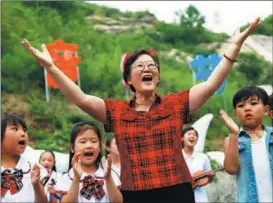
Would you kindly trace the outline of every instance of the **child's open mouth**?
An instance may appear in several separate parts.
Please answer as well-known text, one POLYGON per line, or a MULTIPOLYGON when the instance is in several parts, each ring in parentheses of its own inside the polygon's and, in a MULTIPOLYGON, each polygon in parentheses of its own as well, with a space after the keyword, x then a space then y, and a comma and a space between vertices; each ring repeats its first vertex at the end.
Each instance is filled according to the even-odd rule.
POLYGON ((26 141, 24 140, 22 140, 17 143, 20 145, 25 145, 26 143, 26 141))
POLYGON ((88 157, 92 157, 93 156, 93 152, 87 152, 83 154, 85 155, 84 156, 88 157))
POLYGON ((193 144, 195 141, 194 139, 190 139, 189 142, 193 144))

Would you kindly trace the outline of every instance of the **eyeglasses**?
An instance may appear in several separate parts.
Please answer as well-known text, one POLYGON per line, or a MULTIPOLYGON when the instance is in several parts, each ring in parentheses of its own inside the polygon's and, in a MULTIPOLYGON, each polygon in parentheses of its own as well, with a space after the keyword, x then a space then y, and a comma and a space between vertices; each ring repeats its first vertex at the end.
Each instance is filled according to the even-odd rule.
POLYGON ((146 65, 151 71, 155 71, 158 70, 158 64, 156 62, 152 61, 148 61, 146 62, 137 62, 133 67, 132 65, 132 70, 135 69, 133 70, 139 71, 143 71, 146 65))

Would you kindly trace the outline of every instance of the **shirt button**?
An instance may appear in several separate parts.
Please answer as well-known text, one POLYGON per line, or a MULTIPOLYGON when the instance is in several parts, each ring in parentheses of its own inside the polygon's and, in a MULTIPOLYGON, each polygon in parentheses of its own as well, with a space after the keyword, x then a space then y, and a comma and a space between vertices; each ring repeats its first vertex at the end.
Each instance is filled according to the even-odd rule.
POLYGON ((148 121, 149 121, 149 118, 145 119, 148 121))

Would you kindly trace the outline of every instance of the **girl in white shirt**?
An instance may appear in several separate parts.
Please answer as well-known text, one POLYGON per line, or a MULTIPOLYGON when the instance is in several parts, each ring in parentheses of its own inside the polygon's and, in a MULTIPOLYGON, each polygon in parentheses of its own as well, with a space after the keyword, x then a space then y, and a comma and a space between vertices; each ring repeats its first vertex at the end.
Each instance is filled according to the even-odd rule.
POLYGON ((43 174, 40 166, 27 160, 25 157, 21 156, 25 150, 28 142, 27 125, 23 119, 15 115, 4 115, 1 120, 1 202, 48 202, 41 182, 39 179, 43 174))
MULTIPOLYGON (((202 180, 204 180, 204 185, 208 184, 209 182, 213 180, 213 176, 216 174, 211 170, 210 162, 207 156, 203 153, 195 152, 194 150, 194 146, 196 145, 198 138, 198 132, 192 127, 188 127, 190 128, 185 128, 182 132, 182 138, 181 136, 182 146, 182 152, 188 167, 192 176, 197 172, 200 172, 200 170, 207 172, 212 171, 207 175, 209 176, 202 180)), ((208 198, 204 187, 202 186, 200 187, 195 187, 194 190, 195 202, 208 202, 208 198)))
POLYGON ((41 154, 39 159, 39 163, 47 169, 48 175, 42 181, 44 186, 45 192, 49 202, 56 202, 57 200, 55 197, 55 186, 59 180, 61 176, 61 174, 57 173, 56 168, 56 161, 54 152, 50 150, 46 150, 41 154))
POLYGON ((72 129, 70 139, 69 171, 61 177, 60 182, 56 185, 57 190, 62 191, 61 202, 122 202, 122 196, 115 183, 118 178, 112 177, 111 170, 111 160, 109 156, 105 166, 103 167, 101 163, 102 152, 101 143, 101 134, 99 128, 93 122, 88 121, 77 123, 72 129))

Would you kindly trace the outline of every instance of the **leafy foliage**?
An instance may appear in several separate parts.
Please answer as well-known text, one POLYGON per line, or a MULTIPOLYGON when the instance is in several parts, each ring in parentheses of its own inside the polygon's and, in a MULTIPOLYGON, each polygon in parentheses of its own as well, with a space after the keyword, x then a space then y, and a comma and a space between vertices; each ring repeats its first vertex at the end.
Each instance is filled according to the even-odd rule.
MULTIPOLYGON (((176 12, 180 17, 180 23, 169 24, 162 22, 156 23, 152 29, 140 28, 134 32, 115 34, 94 31, 94 24, 86 20, 86 16, 97 15, 118 19, 126 17, 137 20, 147 16, 154 17, 149 11, 137 12, 127 12, 123 13, 116 9, 104 7, 78 1, 55 2, 45 1, 30 1, 18 2, 4 1, 2 5, 2 28, 1 32, 2 40, 1 46, 2 58, 2 79, 1 86, 3 95, 13 94, 21 95, 31 108, 26 113, 31 115, 30 134, 33 147, 67 152, 69 144, 69 135, 72 125, 79 121, 93 119, 69 103, 58 90, 51 90, 51 104, 45 103, 45 97, 43 93, 45 85, 44 78, 44 70, 24 48, 20 43, 23 38, 27 38, 33 46, 39 48, 42 43, 51 43, 59 38, 70 43, 77 43, 79 47, 78 55, 82 57, 80 67, 81 88, 85 93, 111 99, 127 99, 122 82, 121 72, 119 68, 121 57, 125 52, 130 52, 136 49, 153 47, 159 53, 161 60, 161 80, 157 91, 162 95, 190 88, 192 84, 192 73, 188 65, 187 57, 200 53, 207 55, 216 50, 198 48, 198 43, 222 42, 229 36, 211 32, 204 27, 205 19, 195 7, 191 6, 184 12, 176 12), (178 62, 174 57, 168 57, 168 53, 174 48, 186 54, 182 62, 178 62)), ((239 59, 238 71, 233 71, 228 79, 225 94, 215 95, 194 115, 194 121, 208 112, 218 115, 218 109, 226 107, 228 112, 232 115, 231 98, 236 90, 249 82, 256 84, 270 83, 273 75, 267 74, 272 66, 254 54, 242 54, 239 59)), ((217 116, 210 125, 207 150, 212 149, 212 141, 214 136, 226 133, 222 123, 217 116)), ((272 19, 271 15, 260 32, 264 34, 269 32, 272 19)), ((104 133, 105 137, 109 135, 104 133)))
POLYGON ((266 61, 262 58, 253 53, 249 52, 251 53, 243 53, 239 56, 238 60, 240 60, 240 64, 237 66, 237 70, 243 74, 246 78, 249 84, 255 85, 256 84, 270 84, 270 79, 271 81, 273 77, 272 72, 272 65, 271 63, 266 61))

